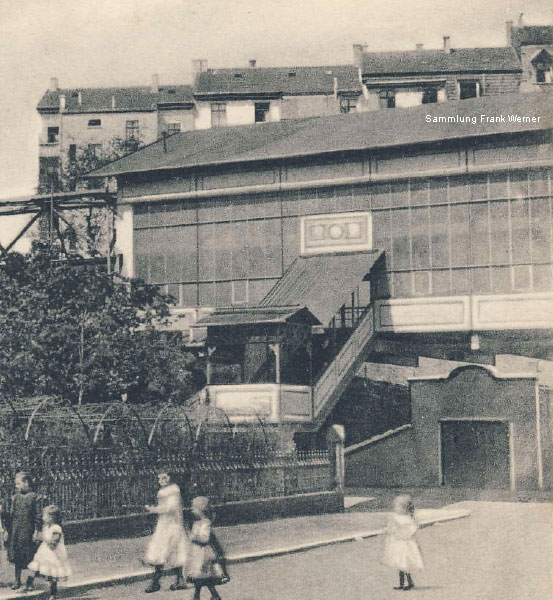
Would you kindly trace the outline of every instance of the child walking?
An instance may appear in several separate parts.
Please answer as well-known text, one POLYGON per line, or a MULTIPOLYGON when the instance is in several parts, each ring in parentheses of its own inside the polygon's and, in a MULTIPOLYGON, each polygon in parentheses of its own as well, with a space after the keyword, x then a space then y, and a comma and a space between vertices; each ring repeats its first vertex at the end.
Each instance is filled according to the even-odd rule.
POLYGON ((388 566, 399 570, 399 586, 393 589, 408 591, 415 587, 412 575, 412 570, 422 570, 424 566, 419 546, 415 536, 418 526, 414 517, 414 507, 411 497, 407 495, 400 495, 393 500, 393 512, 390 516, 387 527, 383 562, 388 566))
POLYGON ((170 585, 171 590, 187 589, 183 576, 183 568, 188 558, 190 544, 183 523, 183 510, 180 490, 177 484, 172 483, 170 475, 166 471, 162 471, 157 474, 160 488, 157 495, 158 502, 156 506, 146 506, 146 511, 160 515, 145 555, 145 562, 153 566, 155 570, 150 584, 145 591, 149 594, 161 590, 160 582, 164 567, 171 567, 176 577, 174 584, 170 585))
POLYGON ((15 572, 15 581, 11 589, 16 590, 21 587, 21 578, 22 572, 33 559, 36 549, 34 538, 39 529, 38 508, 38 495, 31 490, 32 483, 30 475, 26 472, 20 472, 15 475, 15 484, 16 492, 12 497, 10 509, 7 516, 8 536, 7 548, 9 561, 14 564, 15 572))
POLYGON ((49 600, 55 600, 57 592, 57 584, 60 579, 65 579, 71 575, 71 571, 65 546, 63 531, 61 525, 61 514, 59 508, 53 504, 45 508, 42 515, 43 525, 42 531, 39 535, 41 543, 28 567, 34 574, 28 577, 24 591, 28 592, 32 590, 35 577, 40 576, 46 577, 49 582, 49 600))
POLYGON ((192 502, 192 513, 195 520, 193 524, 190 536, 192 546, 188 568, 188 580, 194 583, 195 589, 193 600, 200 600, 201 588, 206 586, 211 594, 212 600, 220 600, 220 596, 215 587, 216 585, 226 583, 230 580, 226 571, 224 556, 222 549, 212 530, 212 511, 207 497, 195 497, 192 502))

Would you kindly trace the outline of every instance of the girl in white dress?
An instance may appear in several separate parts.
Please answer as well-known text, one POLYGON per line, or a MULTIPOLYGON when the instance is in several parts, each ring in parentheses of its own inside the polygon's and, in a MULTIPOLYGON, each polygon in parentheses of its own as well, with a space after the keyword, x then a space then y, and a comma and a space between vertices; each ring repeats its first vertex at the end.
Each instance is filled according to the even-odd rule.
POLYGON ((189 562, 187 567, 188 579, 194 584, 195 590, 193 600, 200 600, 201 589, 206 586, 211 594, 211 600, 222 600, 214 586, 226 583, 230 580, 225 567, 225 561, 223 552, 212 530, 213 512, 207 497, 200 496, 194 498, 192 502, 192 513, 195 519, 190 534, 192 544, 189 562))
POLYGON ((385 547, 383 561, 386 565, 399 570, 399 586, 394 588, 406 591, 415 588, 411 572, 414 570, 420 570, 424 568, 421 552, 415 536, 418 526, 414 517, 414 508, 411 497, 407 495, 402 495, 394 498, 393 511, 390 516, 386 530, 385 547), (404 584, 407 579, 407 585, 404 584))
POLYGON ((186 589, 182 570, 187 561, 190 544, 183 525, 183 510, 179 486, 173 483, 170 476, 167 472, 163 471, 158 474, 158 482, 160 486, 157 496, 158 505, 145 507, 148 512, 158 514, 158 520, 153 534, 148 545, 145 557, 145 562, 152 565, 155 569, 151 583, 145 591, 149 593, 160 591, 160 581, 164 567, 172 568, 176 576, 175 583, 170 586, 170 590, 186 589))
POLYGON ((38 536, 42 542, 28 567, 35 574, 28 577, 24 591, 29 593, 33 588, 34 578, 38 576, 46 577, 50 583, 49 600, 54 600, 57 592, 57 582, 61 579, 65 579, 71 575, 71 571, 65 546, 63 531, 61 527, 61 513, 57 506, 51 505, 45 508, 42 515, 43 525, 42 531, 38 536))

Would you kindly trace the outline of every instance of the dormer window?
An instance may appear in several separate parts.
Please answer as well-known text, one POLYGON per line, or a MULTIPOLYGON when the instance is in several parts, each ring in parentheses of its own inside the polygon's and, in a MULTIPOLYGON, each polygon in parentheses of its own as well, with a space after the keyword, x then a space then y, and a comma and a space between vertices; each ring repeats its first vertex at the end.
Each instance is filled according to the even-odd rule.
POLYGON ((553 60, 551 55, 546 49, 542 49, 531 61, 535 74, 535 79, 536 83, 552 83, 552 68, 553 60))
POLYGON ((167 92, 169 94, 174 94, 172 95, 176 94, 176 90, 172 88, 173 89, 168 89, 167 92))
POLYGON ((291 71, 293 72, 288 72, 288 77, 296 77, 296 72, 295 72, 291 71))
POLYGON ((234 73, 234 78, 239 79, 243 79, 244 76, 243 73, 234 73))

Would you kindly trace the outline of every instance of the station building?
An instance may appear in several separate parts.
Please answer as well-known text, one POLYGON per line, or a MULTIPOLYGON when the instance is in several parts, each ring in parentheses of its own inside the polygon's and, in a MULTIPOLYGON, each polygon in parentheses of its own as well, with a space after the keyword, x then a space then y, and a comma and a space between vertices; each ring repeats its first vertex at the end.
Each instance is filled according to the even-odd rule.
POLYGON ((94 175, 118 178, 118 242, 125 274, 160 285, 177 299, 178 325, 208 355, 206 398, 238 423, 261 418, 282 433, 283 445, 321 433, 347 399, 353 379, 367 363, 417 365, 421 357, 468 363, 443 375, 411 379, 408 419, 393 432, 349 446, 348 463, 349 485, 465 485, 477 487, 540 488, 548 484, 551 458, 550 391, 542 386, 534 372, 502 372, 496 366, 503 355, 551 361, 552 298, 551 99, 548 94, 516 94, 476 98, 395 110, 343 115, 181 133, 107 165, 94 175))

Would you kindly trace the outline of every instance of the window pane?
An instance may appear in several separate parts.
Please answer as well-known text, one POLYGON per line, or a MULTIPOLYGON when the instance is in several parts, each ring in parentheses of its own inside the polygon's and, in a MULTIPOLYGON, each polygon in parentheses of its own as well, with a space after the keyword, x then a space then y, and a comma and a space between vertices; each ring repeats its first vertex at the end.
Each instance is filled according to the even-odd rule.
POLYGON ((433 295, 451 295, 451 274, 449 270, 440 270, 438 271, 432 271, 432 291, 433 295))
POLYGON ((492 291, 496 293, 509 292, 511 291, 511 271, 510 267, 493 267, 492 270, 492 291))
POLYGON ((516 291, 526 291, 530 289, 530 267, 527 265, 515 265, 513 268, 513 289, 516 291))
POLYGON ((508 187, 508 177, 506 173, 500 173, 496 174, 490 174, 489 177, 490 194, 490 198, 506 198, 509 196, 508 187))
POLYGON ((490 204, 491 238, 492 264, 509 264, 510 260, 509 253, 509 228, 508 207, 506 202, 494 202, 490 204))
POLYGON ((412 181, 410 185, 411 197, 411 206, 419 205, 423 205, 428 204, 429 200, 429 185, 428 181, 421 180, 423 181, 412 181))
POLYGON ((211 307, 215 305, 215 283, 204 283, 199 285, 199 305, 202 306, 211 307))
POLYGON ((449 260, 449 233, 448 210, 448 206, 440 206, 438 207, 433 207, 430 212, 431 236, 432 262, 432 266, 437 267, 446 267, 450 265, 449 260))
POLYGON ((397 184, 391 184, 391 206, 395 207, 399 207, 408 206, 409 202, 409 189, 407 183, 399 183, 397 184))
POLYGON ((532 200, 530 205, 532 217, 531 231, 532 241, 532 253, 534 261, 551 261, 551 247, 552 227, 551 218, 550 199, 546 198, 537 198, 532 200))
POLYGON ((530 242, 529 219, 529 211, 528 200, 516 200, 511 202, 511 215, 512 237, 512 251, 513 263, 523 263, 530 262, 530 242))
POLYGON ((388 184, 383 184, 381 185, 376 185, 371 188, 371 194, 372 208, 386 208, 391 206, 390 185, 388 184))
POLYGON ((509 188, 511 197, 528 197, 528 176, 526 172, 521 173, 511 173, 509 176, 509 188))
POLYGON ((471 289, 473 294, 489 293, 491 290, 491 281, 490 272, 489 268, 479 268, 471 270, 471 274, 472 284, 471 289))
POLYGON ((226 282, 217 282, 215 285, 215 305, 220 307, 221 306, 230 306, 232 303, 232 285, 230 281, 226 282))
POLYGON ((445 203, 448 201, 447 186, 447 179, 436 179, 430 181, 429 190, 429 203, 434 204, 441 203, 445 203))
POLYGON ((389 255, 391 248, 391 215, 390 211, 379 211, 372 214, 373 230, 373 247, 386 251, 389 255))
POLYGON ((183 284, 181 287, 182 301, 182 305, 188 307, 193 307, 198 304, 197 295, 197 291, 198 286, 195 284, 183 284))
POLYGON ((411 288, 411 280, 412 282, 411 272, 405 272, 401 273, 393 273, 393 297, 408 297, 412 295, 411 288))
POLYGON ((534 265, 533 270, 533 282, 535 291, 552 291, 552 267, 551 263, 546 265, 534 265))
POLYGON ((200 280, 215 280, 215 262, 214 239, 214 225, 203 225, 198 227, 199 247, 199 274, 200 280))
POLYGON ((412 252, 412 263, 414 268, 424 268, 430 266, 430 242, 429 231, 428 208, 411 209, 412 252))
POLYGON ((300 253, 300 238, 299 229, 300 227, 299 218, 294 217, 292 218, 287 218, 282 220, 283 228, 283 243, 284 265, 284 269, 286 269, 300 253))
POLYGON ((470 275, 470 269, 454 269, 452 272, 452 291, 453 295, 469 294, 471 290, 470 275))
POLYGON ((469 187, 468 182, 466 178, 458 177, 450 177, 449 181, 448 194, 450 203, 462 202, 466 202, 468 199, 469 191, 469 187))
POLYGON ((469 213, 468 206, 452 205, 450 209, 451 237, 451 260, 453 266, 463 266, 469 264, 470 258, 469 235, 469 213))
POLYGON ((395 210, 391 212, 392 216, 392 232, 393 236, 392 249, 392 261, 391 268, 396 269, 411 268, 410 255, 410 223, 408 210, 395 210))
POLYGON ((427 271, 420 272, 414 272, 414 295, 429 295, 430 291, 430 273, 427 271))
POLYGON ((476 265, 490 264, 490 247, 489 238, 488 215, 488 203, 470 206, 471 247, 471 264, 476 265))
POLYGON ((488 175, 474 175, 470 177, 470 199, 473 200, 488 199, 488 175))
POLYGON ((537 170, 529 172, 529 191, 530 195, 535 196, 541 196, 548 195, 550 190, 549 183, 550 174, 549 170, 537 170))

